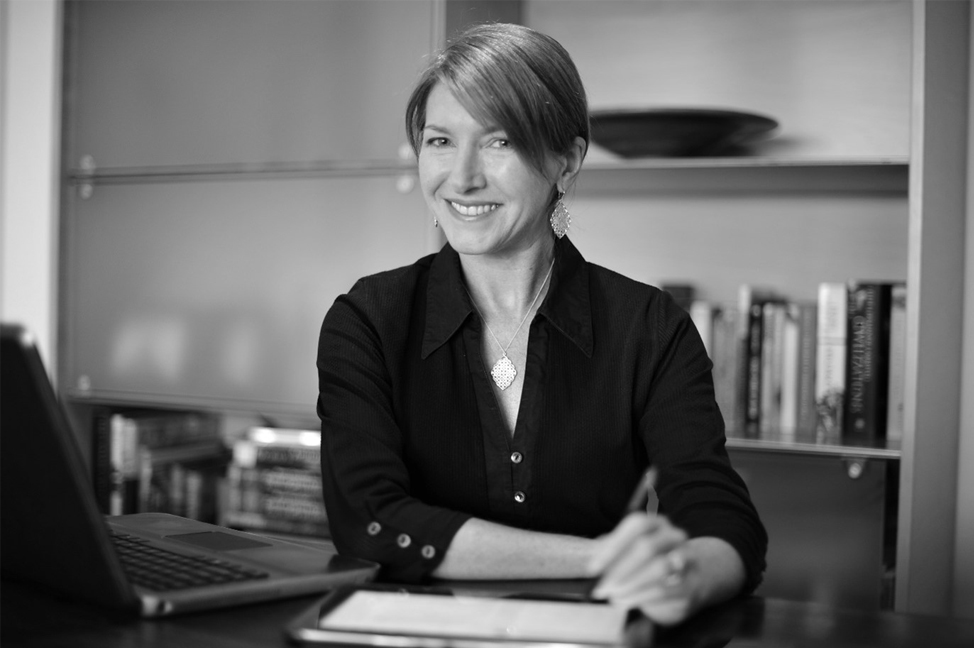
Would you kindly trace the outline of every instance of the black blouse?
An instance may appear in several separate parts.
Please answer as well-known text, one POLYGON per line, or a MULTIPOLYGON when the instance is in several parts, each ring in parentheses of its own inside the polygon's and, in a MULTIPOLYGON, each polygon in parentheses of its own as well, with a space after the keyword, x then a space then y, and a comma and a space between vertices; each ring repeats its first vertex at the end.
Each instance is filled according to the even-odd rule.
POLYGON ((659 510, 691 536, 716 536, 729 542, 741 555, 747 571, 746 592, 757 586, 764 570, 767 536, 745 486, 731 466, 725 448, 724 423, 714 398, 710 361, 690 317, 666 293, 585 261, 567 237, 556 242, 554 268, 548 293, 531 324, 521 404, 513 438, 507 433, 481 352, 481 323, 465 289, 458 255, 449 245, 412 265, 363 278, 336 301, 324 319, 318 350, 319 394, 317 409, 321 421, 323 492, 332 535, 339 552, 381 562, 385 577, 403 581, 421 580, 437 567, 459 527, 472 516, 526 529, 590 537, 606 533, 618 523, 640 475, 650 463, 658 468, 659 510))

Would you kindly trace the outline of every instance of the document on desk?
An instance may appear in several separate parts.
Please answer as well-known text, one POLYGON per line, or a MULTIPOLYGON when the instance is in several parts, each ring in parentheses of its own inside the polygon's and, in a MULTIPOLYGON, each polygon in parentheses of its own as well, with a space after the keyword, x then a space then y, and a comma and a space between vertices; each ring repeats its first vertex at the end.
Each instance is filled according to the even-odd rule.
POLYGON ((310 616, 293 625, 289 634, 295 639, 312 643, 349 643, 367 645, 388 645, 392 637, 396 646, 481 646, 491 644, 565 644, 606 647, 623 645, 627 610, 601 603, 535 599, 522 599, 375 590, 365 588, 340 594, 337 601, 326 598, 320 606, 316 620, 310 616))

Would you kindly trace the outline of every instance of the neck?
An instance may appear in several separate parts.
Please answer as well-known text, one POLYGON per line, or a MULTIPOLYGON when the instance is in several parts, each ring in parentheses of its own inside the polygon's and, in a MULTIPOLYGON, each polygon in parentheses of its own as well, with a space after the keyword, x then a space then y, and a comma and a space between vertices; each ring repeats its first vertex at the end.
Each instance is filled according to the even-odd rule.
POLYGON ((523 316, 531 306, 538 307, 544 298, 538 294, 547 291, 546 285, 554 256, 553 242, 543 248, 515 258, 499 260, 476 256, 461 255, 461 262, 468 291, 475 305, 485 319, 490 322, 517 319, 523 316))

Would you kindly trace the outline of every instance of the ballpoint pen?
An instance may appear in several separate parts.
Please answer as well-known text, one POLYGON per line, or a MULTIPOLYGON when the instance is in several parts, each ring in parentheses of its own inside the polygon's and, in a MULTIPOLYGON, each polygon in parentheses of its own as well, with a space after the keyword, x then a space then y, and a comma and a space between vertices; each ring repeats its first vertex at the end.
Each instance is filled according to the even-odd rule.
MULTIPOLYGON (((647 508, 650 492, 654 489, 657 475, 657 470, 653 467, 649 467, 640 478, 625 508, 624 516, 638 512, 647 512, 647 508)), ((586 597, 589 601, 593 599, 592 594, 601 579, 601 575, 592 578, 591 582, 586 592, 586 597)))
POLYGON ((654 467, 648 468, 640 479, 630 498, 625 511, 626 515, 636 512, 646 512, 650 493, 655 487, 657 472, 654 467))

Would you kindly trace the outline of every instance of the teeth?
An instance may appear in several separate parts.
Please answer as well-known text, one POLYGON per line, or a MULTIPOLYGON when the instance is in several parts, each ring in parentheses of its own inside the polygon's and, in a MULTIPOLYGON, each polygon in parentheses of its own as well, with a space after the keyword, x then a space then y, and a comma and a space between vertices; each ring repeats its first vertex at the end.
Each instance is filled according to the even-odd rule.
POLYGON ((451 206, 459 213, 464 216, 478 216, 495 210, 498 206, 497 204, 465 206, 455 202, 450 201, 451 206))

